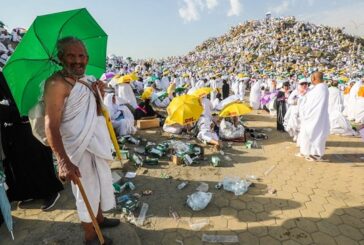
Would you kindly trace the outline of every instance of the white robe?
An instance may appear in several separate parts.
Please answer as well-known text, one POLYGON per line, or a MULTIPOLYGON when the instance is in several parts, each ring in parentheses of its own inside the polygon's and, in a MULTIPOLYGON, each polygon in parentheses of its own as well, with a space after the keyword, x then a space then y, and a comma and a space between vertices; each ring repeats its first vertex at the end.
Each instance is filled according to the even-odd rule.
POLYGON ((289 105, 288 109, 284 118, 284 127, 291 137, 293 137, 293 140, 296 141, 299 131, 300 127, 299 112, 299 108, 300 98, 303 96, 300 96, 297 89, 296 88, 289 96, 287 100, 287 104, 289 104, 289 105))
POLYGON ((357 107, 356 109, 357 100, 358 96, 357 95, 362 83, 363 82, 359 81, 355 83, 351 89, 349 95, 347 113, 349 121, 350 120, 355 120, 356 114, 357 107))
POLYGON ((240 101, 243 101, 245 96, 246 84, 246 82, 242 81, 241 80, 238 84, 238 93, 240 101))
POLYGON ((349 121, 345 118, 342 112, 344 107, 344 102, 343 97, 340 90, 338 88, 334 87, 330 87, 329 90, 329 103, 328 108, 330 124, 330 133, 332 134, 349 135, 355 135, 355 131, 352 128, 349 121))
POLYGON ((108 94, 104 99, 104 103, 108 109, 109 111, 111 121, 117 135, 120 136, 128 135, 136 133, 136 129, 134 125, 135 120, 133 115, 127 106, 118 103, 114 103, 112 102, 113 94, 108 94))
POLYGON ((212 121, 211 118, 205 117, 203 116, 199 118, 198 124, 199 132, 197 136, 197 138, 208 143, 211 143, 212 140, 217 141, 219 140, 218 136, 211 128, 212 121))
POLYGON ((242 125, 238 125, 236 128, 231 122, 229 122, 224 119, 220 122, 219 133, 220 138, 225 139, 236 139, 244 137, 244 128, 242 125))
POLYGON ((136 98, 134 93, 129 83, 122 83, 117 86, 118 89, 117 92, 117 97, 128 102, 134 109, 138 106, 136 98))
POLYGON ((213 107, 211 101, 205 97, 201 99, 201 101, 203 109, 202 115, 205 117, 212 118, 212 111, 213 107))
POLYGON ((261 90, 261 81, 257 81, 252 85, 250 95, 250 106, 255 110, 259 109, 260 108, 261 90))
MULTIPOLYGON (((98 213, 99 204, 104 212, 115 207, 115 199, 113 191, 111 171, 108 164, 108 160, 112 160, 111 151, 111 143, 105 120, 102 116, 97 116, 96 105, 96 101, 94 95, 89 88, 80 83, 76 83, 65 103, 60 129, 62 139, 66 152, 72 163, 79 168, 81 175, 80 179, 87 195, 94 214, 98 213)), ((75 197, 77 210, 81 221, 90 223, 91 219, 88 212, 78 187, 72 183, 72 191, 75 197)))
POLYGON ((330 131, 330 125, 328 111, 328 100, 329 94, 328 89, 326 84, 321 83, 314 86, 306 95, 305 101, 302 107, 302 113, 300 135, 300 142, 299 140, 301 154, 306 156, 310 155, 314 155, 323 156, 325 149, 326 141, 330 131))
POLYGON ((359 97, 358 95, 357 100, 355 107, 355 123, 362 124, 364 124, 364 97, 359 97))

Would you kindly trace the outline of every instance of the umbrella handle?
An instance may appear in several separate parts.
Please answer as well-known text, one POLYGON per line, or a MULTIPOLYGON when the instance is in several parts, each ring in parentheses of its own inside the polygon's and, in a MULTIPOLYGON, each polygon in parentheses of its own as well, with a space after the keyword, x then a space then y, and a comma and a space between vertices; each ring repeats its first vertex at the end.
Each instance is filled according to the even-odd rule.
POLYGON ((89 214, 92 220, 93 225, 97 234, 97 235, 101 245, 105 243, 103 235, 101 232, 99 225, 94 215, 90 204, 88 200, 87 196, 85 192, 82 184, 79 178, 77 176, 76 178, 76 184, 78 187, 81 193, 83 199, 87 208, 89 214))

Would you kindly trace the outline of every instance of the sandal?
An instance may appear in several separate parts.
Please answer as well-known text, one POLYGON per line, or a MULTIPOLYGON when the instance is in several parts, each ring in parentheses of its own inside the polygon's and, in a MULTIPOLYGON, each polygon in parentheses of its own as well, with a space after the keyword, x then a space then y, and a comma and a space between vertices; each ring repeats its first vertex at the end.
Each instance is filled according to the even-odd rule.
POLYGON ((305 161, 306 160, 310 162, 312 162, 316 160, 310 156, 306 156, 308 157, 305 157, 305 161))

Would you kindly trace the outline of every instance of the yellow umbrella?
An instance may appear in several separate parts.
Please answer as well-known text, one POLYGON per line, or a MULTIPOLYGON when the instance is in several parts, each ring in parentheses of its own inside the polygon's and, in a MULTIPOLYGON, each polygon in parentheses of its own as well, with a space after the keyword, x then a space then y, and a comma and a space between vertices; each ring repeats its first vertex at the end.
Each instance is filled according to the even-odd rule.
POLYGON ((348 82, 349 78, 345 76, 343 76, 338 79, 341 80, 345 82, 345 83, 348 82))
POLYGON ((219 115, 221 117, 228 117, 239 116, 250 113, 252 111, 251 107, 243 103, 233 103, 229 105, 228 105, 224 108, 221 111, 219 115))
POLYGON ((176 123, 183 125, 185 125, 197 121, 201 115, 203 110, 202 106, 198 97, 191 95, 180 95, 182 96, 175 97, 171 102, 167 108, 168 117, 171 122, 176 123))
POLYGON ((212 88, 207 87, 203 87, 201 88, 200 88, 191 93, 191 95, 193 95, 200 98, 207 95, 211 92, 212 92, 212 88))
POLYGON ((154 90, 152 87, 148 87, 146 88, 145 88, 141 96, 141 99, 144 100, 151 98, 152 95, 154 90))

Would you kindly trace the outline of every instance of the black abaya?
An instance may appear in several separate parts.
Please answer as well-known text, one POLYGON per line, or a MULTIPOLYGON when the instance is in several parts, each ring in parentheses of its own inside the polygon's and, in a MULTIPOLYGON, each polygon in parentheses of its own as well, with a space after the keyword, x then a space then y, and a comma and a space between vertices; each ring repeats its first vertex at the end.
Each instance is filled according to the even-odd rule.
POLYGON ((277 109, 277 130, 280 131, 284 132, 285 131, 284 124, 284 119, 286 112, 287 108, 285 94, 283 91, 279 91, 277 95, 276 101, 277 109))
POLYGON ((17 109, 13 98, 9 90, 6 82, 1 72, 0 74, 0 100, 5 99, 9 100, 10 106, 0 105, 1 138, 5 155, 4 166, 7 184, 9 187, 7 194, 10 201, 19 201, 29 199, 44 199, 62 190, 63 186, 56 176, 53 164, 52 152, 50 148, 43 145, 32 135, 31 127, 26 117, 21 117, 17 109))

